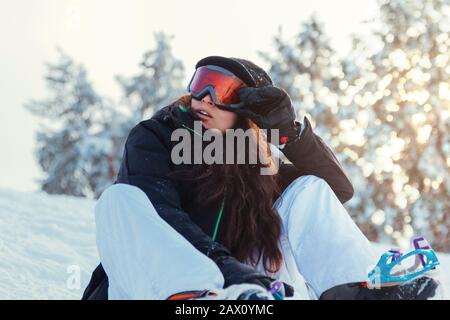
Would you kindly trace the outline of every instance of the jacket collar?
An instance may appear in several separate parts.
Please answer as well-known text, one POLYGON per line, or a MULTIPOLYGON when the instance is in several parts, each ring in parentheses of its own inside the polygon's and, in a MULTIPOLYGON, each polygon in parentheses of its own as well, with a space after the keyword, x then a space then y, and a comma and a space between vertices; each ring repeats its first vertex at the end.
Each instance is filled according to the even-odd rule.
POLYGON ((180 128, 184 128, 188 130, 192 133, 201 135, 200 131, 198 133, 194 131, 194 122, 196 119, 192 113, 192 109, 183 104, 179 99, 171 104, 159 110, 155 114, 152 118, 157 120, 161 120, 165 122, 171 126, 173 130, 180 128))

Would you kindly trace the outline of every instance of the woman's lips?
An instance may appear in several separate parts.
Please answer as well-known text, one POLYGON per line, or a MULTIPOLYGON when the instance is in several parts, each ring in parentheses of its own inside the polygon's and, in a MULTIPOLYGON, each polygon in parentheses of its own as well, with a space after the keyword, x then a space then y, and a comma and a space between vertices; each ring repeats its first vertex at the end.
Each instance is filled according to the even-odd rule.
POLYGON ((194 110, 194 112, 197 116, 198 117, 203 120, 207 120, 213 117, 209 115, 210 114, 203 110, 194 110))

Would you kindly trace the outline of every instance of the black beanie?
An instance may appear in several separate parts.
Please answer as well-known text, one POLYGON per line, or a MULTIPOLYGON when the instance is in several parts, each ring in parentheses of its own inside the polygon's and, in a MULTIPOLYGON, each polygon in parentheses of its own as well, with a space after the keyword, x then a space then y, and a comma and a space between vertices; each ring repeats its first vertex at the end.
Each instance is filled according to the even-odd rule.
POLYGON ((207 65, 213 65, 221 67, 227 69, 238 77, 245 82, 248 86, 257 88, 266 86, 273 85, 273 82, 269 75, 261 68, 252 62, 248 60, 239 58, 229 58, 218 56, 209 56, 202 59, 197 63, 195 67, 196 69, 202 66, 207 65))

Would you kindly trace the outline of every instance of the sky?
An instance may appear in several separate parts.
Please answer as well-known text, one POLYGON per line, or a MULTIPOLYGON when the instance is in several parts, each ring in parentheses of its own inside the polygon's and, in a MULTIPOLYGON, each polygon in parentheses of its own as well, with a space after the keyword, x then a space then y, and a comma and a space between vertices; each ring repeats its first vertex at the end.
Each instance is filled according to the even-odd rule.
POLYGON ((301 23, 314 13, 324 24, 325 30, 337 50, 343 53, 350 47, 349 35, 355 32, 364 33, 366 26, 361 22, 377 15, 377 0, 317 0, 313 1, 299 0, 279 0, 275 1, 255 0, 230 0, 226 1, 208 0, 185 1, 181 0, 149 1, 141 0, 38 0, 0 0, 0 169, 0 187, 23 191, 33 191, 39 189, 38 179, 43 175, 35 159, 35 134, 38 127, 38 119, 30 114, 23 106, 32 99, 44 99, 47 93, 44 79, 45 63, 55 61, 57 47, 61 48, 78 62, 86 66, 89 78, 98 94, 119 98, 120 91, 114 79, 115 75, 130 75, 137 71, 137 66, 144 52, 154 48, 154 33, 160 30, 174 36, 172 46, 174 55, 183 61, 187 75, 193 73, 195 63, 203 57, 210 55, 234 56, 249 59, 265 68, 265 62, 258 56, 257 51, 270 51, 274 37, 280 25, 286 37, 294 36, 300 29, 301 23))

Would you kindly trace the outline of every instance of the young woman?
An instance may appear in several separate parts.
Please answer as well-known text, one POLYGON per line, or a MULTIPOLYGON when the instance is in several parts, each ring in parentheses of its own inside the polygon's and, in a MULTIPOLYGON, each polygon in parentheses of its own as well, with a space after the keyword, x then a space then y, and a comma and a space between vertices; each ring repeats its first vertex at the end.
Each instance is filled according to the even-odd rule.
MULTIPOLYGON (((94 272, 82 299, 166 299, 179 293, 194 290, 215 290, 241 284, 255 284, 270 291, 276 279, 283 283, 280 293, 286 298, 355 299, 423 299, 433 295, 438 284, 432 279, 425 277, 404 285, 371 290, 364 286, 369 270, 378 261, 369 242, 351 219, 343 205, 353 194, 352 184, 333 152, 313 130, 307 118, 301 123, 295 119, 295 112, 287 92, 274 86, 268 74, 252 62, 242 59, 211 56, 199 61, 188 88, 189 94, 158 111, 151 119, 143 121, 132 129, 126 143, 121 167, 115 184, 103 192, 96 206, 97 243, 101 263, 94 272), (252 130, 251 139, 256 143, 259 156, 257 163, 209 163, 194 161, 174 162, 174 149, 180 141, 174 141, 172 134, 177 130, 185 130, 192 144, 210 128, 224 137, 230 129, 252 130), (287 161, 279 163, 267 144, 267 138, 280 149, 287 161), (276 130, 265 135, 261 129, 276 130), (268 169, 270 174, 262 174, 262 169, 268 169), (201 131, 194 124, 199 120, 201 131)), ((182 157, 191 160, 203 152, 210 142, 201 138, 201 147, 192 145, 193 154, 182 157)), ((223 158, 232 151, 246 154, 250 152, 248 144, 243 148, 224 144, 223 158)))

